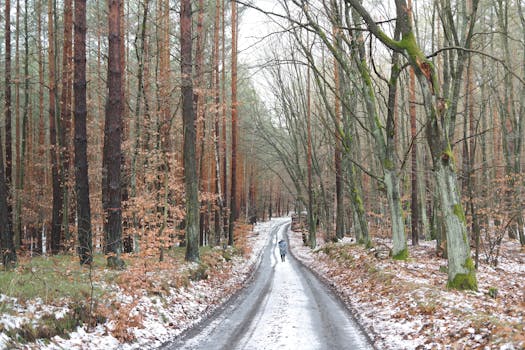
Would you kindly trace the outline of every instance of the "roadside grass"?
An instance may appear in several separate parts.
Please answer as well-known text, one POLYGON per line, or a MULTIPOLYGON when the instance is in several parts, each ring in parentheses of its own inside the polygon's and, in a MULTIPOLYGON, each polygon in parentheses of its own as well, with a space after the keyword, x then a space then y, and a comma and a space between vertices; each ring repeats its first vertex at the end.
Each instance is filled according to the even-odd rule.
MULTIPOLYGON (((12 271, 0 271, 0 293, 17 299, 19 303, 23 303, 29 300, 37 298, 42 299, 43 303, 57 306, 61 306, 64 302, 79 301, 84 300, 91 294, 90 277, 89 279, 90 268, 80 266, 77 257, 72 255, 57 255, 48 257, 21 257, 17 268, 12 271)), ((99 275, 98 271, 102 270, 105 263, 104 256, 100 255, 94 256, 93 273, 99 275)), ((95 287, 95 292, 99 297, 101 292, 100 288, 95 287)), ((108 274, 106 277, 111 278, 108 274)))

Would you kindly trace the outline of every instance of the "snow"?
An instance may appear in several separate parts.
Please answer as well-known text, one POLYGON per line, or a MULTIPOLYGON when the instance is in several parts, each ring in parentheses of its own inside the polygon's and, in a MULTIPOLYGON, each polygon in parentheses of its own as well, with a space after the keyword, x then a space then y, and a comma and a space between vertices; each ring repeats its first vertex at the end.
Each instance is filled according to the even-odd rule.
MULTIPOLYGON (((230 271, 224 271, 224 276, 212 276, 207 279, 196 282, 192 282, 185 288, 170 288, 169 293, 163 296, 153 295, 131 295, 117 286, 110 286, 115 291, 114 299, 124 305, 137 304, 129 311, 129 317, 140 316, 142 320, 140 327, 132 327, 127 330, 135 338, 133 342, 122 343, 110 333, 116 326, 115 320, 100 324, 88 331, 86 326, 77 328, 74 332, 69 334, 69 340, 55 335, 49 343, 38 339, 35 343, 27 344, 18 344, 16 348, 53 350, 64 349, 79 350, 114 349, 125 350, 157 348, 203 319, 224 302, 237 290, 243 286, 260 261, 262 249, 268 241, 271 227, 290 218, 277 218, 267 222, 259 223, 254 226, 254 233, 248 237, 248 243, 251 248, 251 253, 247 258, 233 257, 230 271)), ((68 312, 68 308, 46 305, 39 298, 21 305, 16 299, 0 294, 0 303, 9 303, 13 310, 12 314, 5 313, 0 316, 0 324, 7 330, 16 328, 31 320, 36 320, 44 314, 54 313, 58 319, 68 312)), ((7 349, 11 340, 2 332, 0 338, 0 349, 7 349)))
MULTIPOLYGON (((328 245, 320 241, 319 247, 313 251, 303 245, 300 232, 293 232, 291 236, 291 252, 335 289, 368 332, 378 349, 502 349, 525 349, 525 334, 523 330, 525 310, 525 276, 524 265, 525 255, 518 242, 507 241, 502 245, 498 268, 482 265, 477 273, 479 292, 446 290, 447 274, 439 270, 440 265, 446 265, 446 261, 435 256, 435 242, 421 242, 419 247, 410 247, 410 259, 406 261, 378 260, 373 254, 362 247, 344 241, 328 245), (334 247, 350 258, 343 259, 334 254, 326 255, 324 247, 334 247), (496 288, 498 292, 497 299, 489 296, 489 288, 496 288)), ((377 239, 375 245, 391 245, 390 241, 377 239)))
MULTIPOLYGON (((347 238, 333 245, 346 251, 348 261, 337 259, 323 251, 325 244, 319 238, 320 246, 313 251, 303 245, 300 233, 289 234, 290 240, 289 250, 304 264, 310 268, 338 293, 373 340, 377 349, 468 349, 472 348, 508 350, 525 349, 523 329, 525 310, 525 252, 517 242, 503 241, 498 265, 494 267, 482 263, 477 273, 479 292, 462 292, 445 289, 447 274, 439 269, 446 264, 446 260, 434 257, 435 242, 421 242, 420 247, 410 247, 410 259, 406 261, 378 260, 371 253, 347 238), (497 298, 489 297, 489 290, 496 288, 497 298)), ((129 312, 129 317, 140 316, 141 324, 127 329, 135 339, 130 342, 121 342, 110 333, 117 325, 115 319, 92 329, 81 327, 69 334, 69 339, 54 337, 49 343, 40 340, 30 344, 17 344, 18 349, 71 349, 75 350, 94 349, 153 349, 167 342, 202 320, 244 285, 260 262, 262 249, 268 241, 271 227, 290 218, 281 218, 255 225, 253 234, 248 237, 251 254, 245 258, 235 257, 221 276, 213 276, 178 289, 172 288, 164 295, 151 295, 126 291, 113 285, 114 299, 125 305, 137 304, 129 312)), ((259 333, 268 335, 266 341, 276 329, 284 329, 288 334, 302 336, 304 349, 314 348, 317 340, 307 338, 305 329, 293 328, 292 323, 278 322, 279 304, 288 302, 296 305, 286 317, 301 318, 307 328, 312 322, 308 315, 299 312, 306 307, 299 298, 291 299, 289 293, 295 290, 292 283, 289 292, 284 288, 278 292, 279 298, 266 301, 275 306, 274 317, 261 319, 252 349, 264 348, 264 339, 259 333)), ((39 299, 20 302, 14 298, 0 294, 0 303, 11 311, 0 314, 0 329, 15 329, 28 322, 34 322, 46 314, 54 314, 58 319, 68 312, 68 307, 48 305, 39 299)), ((271 259, 277 273, 274 289, 279 287, 279 277, 293 281, 289 263, 280 263, 277 250, 271 259)), ((273 340, 276 349, 295 349, 299 345, 289 337, 273 340)), ((11 348, 11 339, 0 331, 0 349, 11 348)), ((389 240, 377 240, 377 244, 389 246, 389 240)))

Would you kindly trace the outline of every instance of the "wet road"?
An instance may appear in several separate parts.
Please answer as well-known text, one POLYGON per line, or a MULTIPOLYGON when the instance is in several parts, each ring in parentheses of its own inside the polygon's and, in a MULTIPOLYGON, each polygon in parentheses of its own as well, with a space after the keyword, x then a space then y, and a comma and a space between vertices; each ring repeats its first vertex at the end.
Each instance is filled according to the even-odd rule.
POLYGON ((261 264, 251 284, 220 311, 202 324, 190 330, 180 339, 162 348, 164 350, 172 349, 199 350, 238 349, 253 350, 300 349, 305 350, 328 349, 373 349, 366 338, 339 299, 309 271, 303 267, 288 254, 284 263, 280 259, 277 242, 287 234, 291 221, 276 221, 270 230, 269 244, 264 248, 261 264))

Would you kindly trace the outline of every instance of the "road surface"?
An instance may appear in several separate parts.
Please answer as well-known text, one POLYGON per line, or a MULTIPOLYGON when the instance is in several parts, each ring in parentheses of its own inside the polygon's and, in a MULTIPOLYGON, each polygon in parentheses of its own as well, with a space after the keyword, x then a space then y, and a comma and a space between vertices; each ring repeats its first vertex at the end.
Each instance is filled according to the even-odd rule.
POLYGON ((232 350, 236 349, 253 350, 283 350, 298 349, 302 350, 329 349, 373 349, 340 300, 310 272, 288 254, 285 262, 281 262, 277 242, 287 234, 291 221, 277 221, 270 230, 269 244, 264 248, 261 263, 251 284, 217 313, 205 322, 190 330, 181 338, 170 344, 164 346, 162 350, 232 350))

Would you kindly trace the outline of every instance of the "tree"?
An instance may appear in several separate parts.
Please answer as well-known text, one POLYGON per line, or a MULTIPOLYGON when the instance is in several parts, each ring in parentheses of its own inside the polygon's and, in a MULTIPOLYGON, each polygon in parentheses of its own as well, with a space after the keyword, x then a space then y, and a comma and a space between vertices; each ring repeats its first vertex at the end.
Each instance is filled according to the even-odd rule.
MULTIPOLYGON (((434 166, 434 176, 447 235, 448 265, 448 287, 462 289, 477 289, 477 282, 474 263, 471 258, 464 211, 460 200, 457 177, 454 167, 454 157, 449 133, 453 130, 453 123, 442 125, 442 121, 451 120, 447 113, 451 113, 442 97, 435 67, 426 57, 417 43, 410 19, 410 11, 405 0, 396 0, 397 24, 401 34, 401 40, 394 40, 384 33, 359 0, 346 0, 356 10, 366 23, 368 30, 390 49, 404 54, 415 71, 422 90, 424 106, 427 118, 426 131, 434 166)), ((467 34, 471 33, 477 8, 477 0, 471 13, 467 34)), ((468 47, 468 35, 463 46, 468 47)), ((461 75, 455 78, 461 80, 461 75)))
MULTIPOLYGON (((3 157, 0 155, 0 249, 2 256, 2 262, 5 269, 11 269, 16 263, 16 253, 14 245, 14 237, 8 211, 8 190, 5 179, 3 157)), ((1 136, 0 138, 0 154, 3 154, 3 147, 1 143, 1 136)))
POLYGON ((193 71, 192 48, 192 19, 191 0, 181 0, 180 23, 181 63, 181 79, 182 111, 184 134, 184 143, 183 158, 186 198, 186 260, 191 261, 199 261, 199 211, 198 186, 196 154, 196 136, 195 113, 193 102, 193 82, 192 75, 193 71))
POLYGON ((222 181, 220 158, 220 111, 221 107, 220 100, 220 84, 219 57, 219 37, 220 23, 221 5, 220 0, 216 0, 215 11, 213 48, 213 52, 212 56, 213 60, 212 83, 213 88, 215 109, 214 118, 214 145, 215 167, 215 185, 217 200, 217 208, 215 211, 215 244, 219 245, 224 232, 224 227, 223 222, 224 212, 223 208, 224 204, 223 194, 222 181))
POLYGON ((234 245, 234 223, 238 216, 237 209, 237 120, 238 116, 237 87, 237 5, 236 1, 231 1, 232 35, 232 39, 231 75, 231 146, 231 180, 230 211, 230 217, 228 235, 228 245, 234 245))
POLYGON ((103 157, 103 190, 106 194, 104 209, 106 213, 105 236, 105 252, 108 256, 108 267, 122 268, 124 263, 120 256, 122 252, 122 219, 121 196, 121 153, 122 111, 123 111, 121 70, 120 31, 120 0, 110 0, 108 16, 109 39, 108 56, 108 96, 106 106, 105 131, 103 157))
POLYGON ((62 218, 66 242, 69 238, 69 217, 70 197, 69 192, 70 154, 71 120, 72 84, 73 78, 72 73, 72 49, 73 51, 72 42, 73 17, 72 12, 72 0, 66 0, 64 3, 64 36, 62 70, 62 88, 60 102, 60 132, 59 137, 61 166, 60 164, 60 184, 62 200, 62 218))
POLYGON ((48 0, 48 39, 49 91, 49 132, 51 149, 50 150, 51 154, 53 199, 51 243, 51 250, 52 254, 57 254, 60 249, 62 241, 61 233, 62 225, 62 198, 59 168, 59 153, 60 144, 57 135, 57 131, 59 128, 57 116, 58 100, 56 74, 56 58, 55 51, 56 47, 55 28, 56 15, 55 10, 56 4, 55 0, 48 0))
MULTIPOLYGON (((12 159, 13 155, 12 146, 12 100, 11 77, 11 26, 10 15, 5 15, 5 50, 6 48, 5 57, 5 93, 4 97, 5 103, 5 180, 7 188, 6 194, 7 198, 7 203, 8 217, 11 227, 12 225, 12 159)), ((5 13, 10 14, 11 9, 10 0, 6 0, 5 5, 5 13)))
POLYGON ((86 91, 86 0, 75 0, 74 8, 75 13, 74 44, 74 109, 75 155, 75 176, 76 190, 78 227, 77 225, 80 264, 90 264, 92 261, 92 239, 91 214, 89 192, 88 166, 87 153, 87 142, 86 119, 87 114, 86 91))

